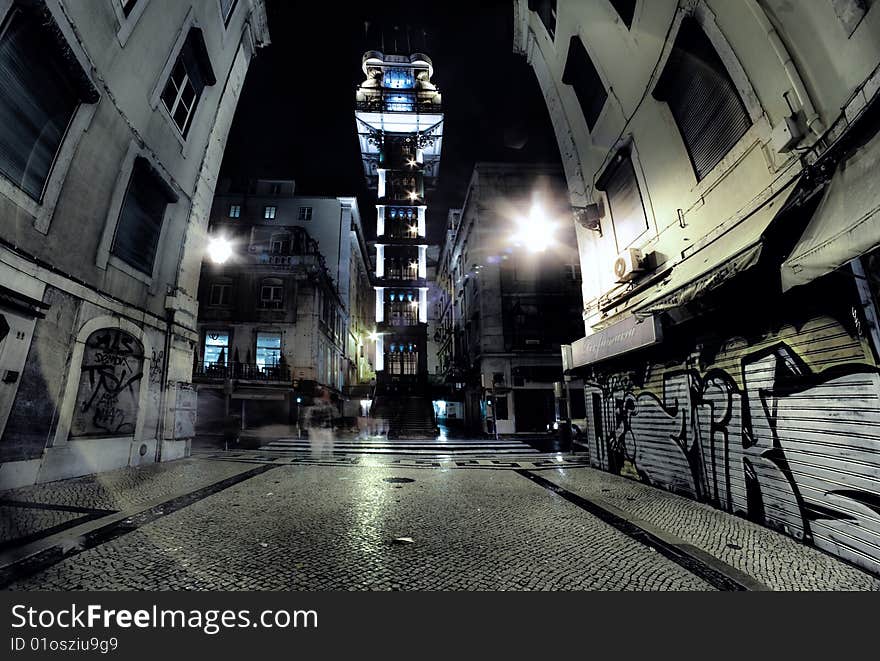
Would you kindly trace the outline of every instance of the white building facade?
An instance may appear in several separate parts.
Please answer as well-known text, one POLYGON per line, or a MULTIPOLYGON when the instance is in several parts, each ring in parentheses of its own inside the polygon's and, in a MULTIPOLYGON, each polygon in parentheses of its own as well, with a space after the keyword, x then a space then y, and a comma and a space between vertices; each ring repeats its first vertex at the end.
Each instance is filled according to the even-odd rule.
POLYGON ((240 415, 243 428, 265 427, 270 424, 297 424, 299 404, 308 404, 319 388, 328 389, 344 414, 356 415, 362 391, 357 393, 354 404, 346 407, 353 386, 368 385, 375 375, 369 360, 373 311, 373 292, 368 273, 368 255, 356 197, 297 196, 292 180, 257 180, 246 194, 226 191, 216 196, 211 215, 210 234, 230 241, 233 256, 221 265, 205 261, 199 296, 199 358, 196 363, 201 430, 218 432, 227 413, 240 415))
POLYGON ((58 0, 23 2, 5 0, 0 3, 0 74, 4 93, 0 108, 0 212, 4 226, 0 255, 0 489, 186 456, 194 432, 195 398, 191 383, 192 355, 197 342, 196 293, 210 207, 227 135, 250 61, 270 39, 262 0, 167 2, 152 0, 73 2, 58 0))
POLYGON ((566 358, 570 373, 584 377, 590 461, 595 466, 670 489, 771 526, 874 571, 880 570, 880 515, 877 510, 880 437, 876 251, 880 238, 880 197, 867 172, 879 163, 877 129, 880 47, 880 10, 857 0, 787 3, 780 0, 624 0, 585 2, 559 0, 515 3, 515 50, 528 57, 543 90, 564 163, 583 274, 584 337, 573 344, 566 358))

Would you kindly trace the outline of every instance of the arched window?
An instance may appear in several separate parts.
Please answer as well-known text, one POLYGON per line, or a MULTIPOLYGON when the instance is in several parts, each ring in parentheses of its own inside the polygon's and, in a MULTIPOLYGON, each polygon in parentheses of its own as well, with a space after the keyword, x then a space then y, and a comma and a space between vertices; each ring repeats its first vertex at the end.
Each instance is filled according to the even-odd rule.
POLYGON ((688 16, 683 20, 669 57, 653 94, 656 99, 667 103, 691 160, 697 180, 701 180, 717 165, 746 133, 752 124, 751 118, 732 78, 720 56, 695 17, 688 16))
POLYGON ((70 437, 103 437, 130 436, 134 434, 138 413, 141 382, 143 378, 144 352, 143 344, 131 334, 118 328, 104 328, 91 333, 85 343, 75 408, 70 428, 70 437))

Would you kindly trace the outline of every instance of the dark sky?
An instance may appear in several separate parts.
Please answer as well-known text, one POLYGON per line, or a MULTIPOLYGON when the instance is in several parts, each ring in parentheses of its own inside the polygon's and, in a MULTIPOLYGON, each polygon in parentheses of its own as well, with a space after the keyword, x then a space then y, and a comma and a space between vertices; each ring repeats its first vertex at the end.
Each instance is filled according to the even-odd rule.
POLYGON ((349 9, 348 3, 267 0, 272 45, 261 50, 251 66, 229 138, 221 174, 239 184, 250 178, 293 178, 299 194, 328 195, 357 195, 368 237, 374 229, 375 197, 366 187, 359 155, 354 116, 355 87, 362 82, 361 57, 367 46, 364 35, 364 21, 391 27, 409 25, 428 31, 428 53, 434 64, 433 80, 442 91, 445 122, 440 178, 437 190, 427 196, 429 239, 441 241, 448 207, 460 206, 475 161, 559 162, 558 151, 542 96, 530 66, 512 51, 512 1, 474 0, 467 2, 384 2, 379 6, 364 1, 361 9, 349 9), (519 149, 506 145, 519 143, 519 149))

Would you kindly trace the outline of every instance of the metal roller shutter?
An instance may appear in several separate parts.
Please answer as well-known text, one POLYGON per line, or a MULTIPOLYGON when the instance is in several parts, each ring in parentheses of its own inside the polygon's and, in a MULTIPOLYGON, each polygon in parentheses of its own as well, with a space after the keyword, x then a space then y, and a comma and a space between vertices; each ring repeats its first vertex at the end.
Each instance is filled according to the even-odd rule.
POLYGON ((683 20, 672 51, 654 93, 655 98, 667 103, 681 134, 698 180, 702 180, 724 157, 746 132, 752 123, 747 111, 728 72, 708 38, 694 19, 689 17, 683 20))

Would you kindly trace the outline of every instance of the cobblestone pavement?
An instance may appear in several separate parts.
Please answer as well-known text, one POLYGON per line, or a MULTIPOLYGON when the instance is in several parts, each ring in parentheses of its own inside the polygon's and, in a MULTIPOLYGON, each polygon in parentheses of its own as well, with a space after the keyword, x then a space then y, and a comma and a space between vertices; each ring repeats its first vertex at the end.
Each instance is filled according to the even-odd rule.
POLYGON ((251 465, 235 462, 206 462, 195 459, 179 461, 118 470, 0 492, 0 548, 10 547, 16 542, 71 522, 93 518, 99 514, 142 507, 203 487, 250 469, 251 465))
POLYGON ((673 534, 774 589, 783 590, 880 590, 880 580, 819 550, 801 543, 790 537, 701 503, 619 476, 589 468, 580 468, 576 470, 545 471, 542 475, 556 484, 587 498, 607 502, 639 521, 648 523, 673 534))
POLYGON ((276 463, 259 451, 246 463, 246 453, 236 453, 237 461, 196 458, 130 473, 133 469, 0 494, 8 500, 127 510, 121 524, 95 519, 96 530, 69 544, 49 538, 56 547, 30 557, 45 561, 4 567, 6 589, 131 589, 135 590, 218 589, 321 590, 534 590, 571 589, 646 590, 708 590, 718 586, 697 567, 671 559, 622 527, 613 525, 527 477, 536 474, 573 493, 603 501, 678 536, 738 570, 775 589, 828 588, 878 589, 880 581, 838 561, 775 533, 669 494, 578 466, 527 469, 451 466, 413 468, 373 461, 363 464, 276 463), (143 518, 133 512, 166 496, 172 498, 143 518), (742 546, 736 553, 726 543, 742 546))

